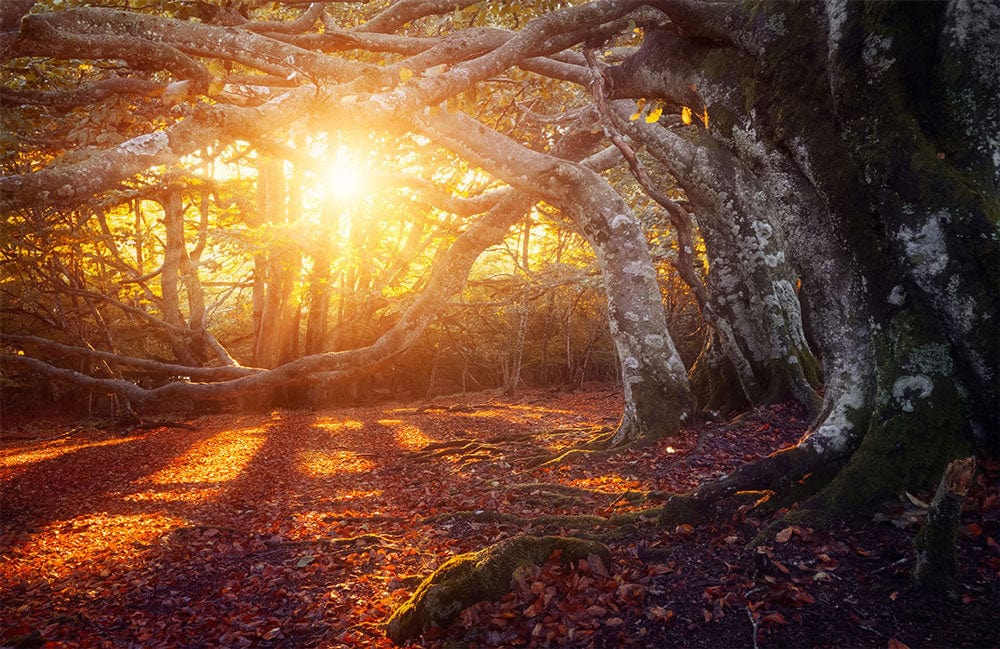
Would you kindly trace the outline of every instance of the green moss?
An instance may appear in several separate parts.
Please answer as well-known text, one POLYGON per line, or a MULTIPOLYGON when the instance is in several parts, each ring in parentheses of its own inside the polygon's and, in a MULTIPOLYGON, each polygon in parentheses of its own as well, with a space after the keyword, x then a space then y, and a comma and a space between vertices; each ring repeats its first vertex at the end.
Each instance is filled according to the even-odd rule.
POLYGON ((596 542, 573 538, 549 536, 543 537, 522 536, 512 538, 480 551, 456 556, 445 562, 429 577, 423 581, 408 601, 394 611, 387 624, 386 634, 394 643, 401 644, 434 626, 444 627, 453 622, 464 608, 476 602, 497 599, 510 590, 510 583, 515 571, 524 566, 543 563, 558 550, 562 561, 573 562, 595 554, 610 566, 610 554, 605 546, 596 542))
POLYGON ((796 354, 802 366, 804 376, 811 386, 815 389, 819 387, 823 384, 821 364, 815 355, 809 350, 798 350, 796 354))
POLYGON ((969 455, 968 429, 969 407, 967 396, 957 387, 949 358, 937 367, 921 367, 922 351, 935 344, 924 319, 914 312, 906 311, 896 317, 888 331, 881 335, 878 345, 878 366, 883 369, 879 376, 875 411, 861 445, 844 468, 821 494, 822 502, 836 512, 861 514, 882 499, 919 486, 930 486, 952 459, 969 455), (906 395, 902 399, 892 391, 900 378, 915 375, 931 382, 930 393, 924 396, 906 395))
POLYGON ((876 421, 848 465, 826 491, 826 502, 835 509, 846 513, 866 511, 880 499, 920 486, 928 486, 948 462, 969 452, 969 444, 956 433, 967 417, 963 401, 955 390, 948 390, 944 382, 936 382, 934 389, 940 398, 927 399, 912 413, 893 412, 889 406, 883 411, 880 421, 876 421))
POLYGON ((925 589, 932 592, 942 592, 955 590, 958 583, 958 563, 955 548, 959 520, 962 507, 962 497, 954 494, 948 494, 945 498, 936 502, 941 511, 932 511, 927 522, 918 534, 914 542, 917 558, 913 572, 913 581, 925 589))
POLYGON ((678 494, 670 497, 660 510, 657 523, 661 528, 672 529, 682 523, 692 524, 704 520, 709 510, 708 506, 695 500, 692 496, 685 494, 678 494))

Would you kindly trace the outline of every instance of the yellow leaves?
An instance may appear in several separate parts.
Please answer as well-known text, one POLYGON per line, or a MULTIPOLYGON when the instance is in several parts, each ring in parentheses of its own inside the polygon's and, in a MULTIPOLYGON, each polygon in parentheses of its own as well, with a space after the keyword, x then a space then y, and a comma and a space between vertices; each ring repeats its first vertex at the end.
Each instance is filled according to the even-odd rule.
POLYGON ((707 130, 709 123, 709 116, 706 108, 703 109, 702 113, 695 115, 689 107, 685 106, 682 109, 681 116, 682 122, 686 125, 690 125, 693 121, 693 117, 697 117, 702 123, 707 130))
POLYGON ((405 83, 411 79, 414 75, 413 70, 404 67, 399 69, 398 74, 399 78, 401 82, 405 83))
POLYGON ((222 61, 215 59, 210 59, 205 65, 206 69, 211 73, 213 77, 220 78, 226 76, 227 72, 225 65, 222 61))
MULTIPOLYGON (((665 102, 658 98, 651 106, 649 112, 645 118, 646 123, 654 123, 658 121, 664 112, 665 102)), ((642 117, 643 111, 647 104, 646 99, 641 98, 637 100, 637 109, 630 117, 630 121, 636 121, 642 117)))
POLYGON ((642 116, 642 112, 645 106, 646 102, 645 98, 641 98, 637 100, 637 106, 636 110, 630 117, 630 121, 636 121, 642 116))
POLYGON ((209 83, 206 94, 211 97, 218 96, 224 89, 226 84, 224 79, 228 72, 224 63, 219 60, 213 59, 206 62, 206 67, 214 79, 209 83))

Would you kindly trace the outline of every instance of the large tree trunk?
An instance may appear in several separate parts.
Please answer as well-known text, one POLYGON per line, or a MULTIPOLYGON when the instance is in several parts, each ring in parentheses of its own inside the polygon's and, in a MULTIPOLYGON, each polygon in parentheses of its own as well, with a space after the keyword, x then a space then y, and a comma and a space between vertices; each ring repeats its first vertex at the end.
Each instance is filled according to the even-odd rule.
POLYGON ((618 353, 624 390, 625 407, 622 419, 610 443, 617 446, 642 442, 675 433, 694 409, 694 400, 689 389, 686 371, 667 328, 655 269, 651 260, 644 232, 627 203, 599 173, 580 165, 530 150, 471 119, 440 114, 420 117, 417 124, 444 145, 513 186, 548 202, 571 216, 594 250, 600 265, 607 298, 610 330, 618 353))
POLYGON ((654 124, 635 124, 631 130, 670 171, 694 203, 712 267, 709 288, 753 369, 754 386, 739 376, 751 399, 808 395, 814 352, 820 355, 825 388, 823 404, 810 431, 798 446, 738 471, 692 496, 709 499, 751 486, 782 487, 819 468, 846 464, 820 495, 821 502, 846 512, 914 484, 935 480, 945 464, 971 443, 982 450, 996 447, 998 354, 997 235, 1000 150, 995 65, 997 32, 979 5, 831 3, 827 6, 767 2, 733 22, 742 5, 702 16, 674 11, 679 30, 652 34, 632 60, 608 72, 615 97, 660 97, 708 114, 708 127, 691 126, 682 134, 654 124), (806 307, 815 351, 811 351, 801 324, 806 307))

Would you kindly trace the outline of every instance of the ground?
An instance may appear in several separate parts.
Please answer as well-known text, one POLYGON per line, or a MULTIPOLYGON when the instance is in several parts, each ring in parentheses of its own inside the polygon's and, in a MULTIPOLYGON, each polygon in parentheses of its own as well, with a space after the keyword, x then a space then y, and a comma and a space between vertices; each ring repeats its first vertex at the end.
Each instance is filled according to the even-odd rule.
MULTIPOLYGON (((642 504, 640 492, 680 491, 795 441, 805 429, 804 414, 790 403, 750 412, 729 423, 698 422, 673 439, 642 449, 574 459, 564 465, 529 468, 532 462, 615 423, 622 406, 620 392, 603 385, 574 392, 526 391, 511 400, 492 393, 437 399, 431 404, 393 404, 314 412, 301 410, 191 417, 146 429, 103 429, 52 418, 5 417, 0 453, 2 489, 0 643, 8 647, 389 647, 383 623, 426 576, 453 554, 474 550, 519 533, 575 533, 539 516, 567 513, 606 516, 656 506, 657 492, 642 504), (587 488, 593 493, 561 489, 555 485, 587 488)), ((468 608, 448 630, 432 630, 413 644, 438 648, 502 646, 571 647, 995 647, 999 641, 996 616, 1000 593, 1000 511, 996 464, 987 463, 967 501, 957 547, 963 588, 957 597, 919 595, 909 584, 913 537, 929 493, 910 494, 866 518, 831 530, 779 525, 751 544, 772 519, 749 511, 754 497, 724 503, 714 523, 658 530, 652 517, 613 530, 596 518, 583 533, 613 532, 610 566, 595 556, 568 566, 555 561, 517 573, 508 596, 468 608)))

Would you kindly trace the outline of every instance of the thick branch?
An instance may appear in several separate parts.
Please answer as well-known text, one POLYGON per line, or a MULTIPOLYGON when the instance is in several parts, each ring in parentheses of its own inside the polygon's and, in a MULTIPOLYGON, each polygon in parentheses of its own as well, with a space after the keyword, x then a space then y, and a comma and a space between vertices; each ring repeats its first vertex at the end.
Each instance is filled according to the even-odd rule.
POLYGON ((115 365, 123 365, 158 373, 164 376, 186 376, 193 380, 206 381, 227 380, 247 376, 262 371, 255 368, 239 367, 193 367, 132 357, 117 353, 66 345, 40 337, 0 334, 0 341, 17 346, 36 346, 46 350, 72 356, 82 356, 106 361, 115 365))
POLYGON ((53 207, 79 204, 94 195, 113 188, 122 181, 151 167, 175 163, 182 157, 213 143, 231 141, 237 138, 263 134, 281 126, 308 110, 313 95, 305 87, 291 91, 257 108, 223 107, 204 107, 192 116, 163 130, 135 137, 113 148, 104 150, 78 163, 46 168, 30 174, 0 177, 0 212, 5 213, 40 204, 53 207))

